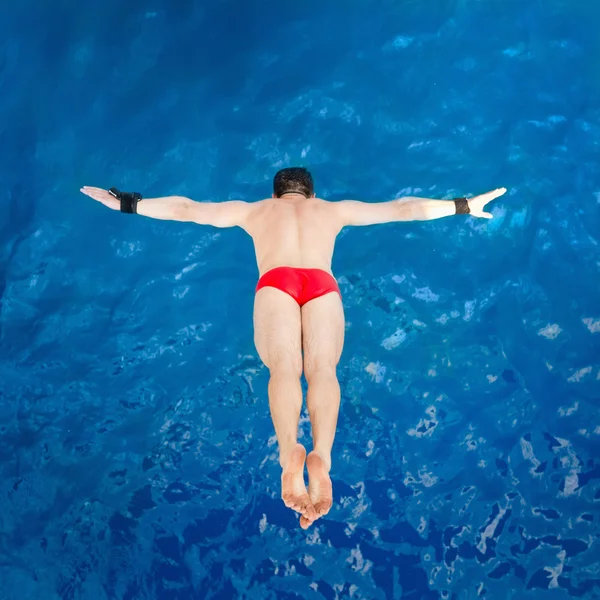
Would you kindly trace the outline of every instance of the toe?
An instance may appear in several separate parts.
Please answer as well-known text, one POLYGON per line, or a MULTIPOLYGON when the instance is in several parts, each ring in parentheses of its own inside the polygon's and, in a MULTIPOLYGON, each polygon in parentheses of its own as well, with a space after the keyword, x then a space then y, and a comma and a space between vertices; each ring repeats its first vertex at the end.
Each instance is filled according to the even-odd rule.
POLYGON ((313 521, 306 518, 307 517, 302 516, 300 519, 300 524, 301 528, 306 530, 307 529, 312 525, 313 521))
POLYGON ((298 503, 303 513, 307 511, 311 508, 313 507, 312 502, 307 492, 306 494, 304 494, 298 498, 298 503))
POLYGON ((332 501, 328 499, 315 503, 315 509, 316 513, 320 516, 323 516, 327 514, 331 508, 332 504, 332 501))
POLYGON ((303 516, 307 519, 312 522, 313 521, 318 517, 318 514, 315 508, 312 503, 312 502, 309 501, 303 512, 303 516))

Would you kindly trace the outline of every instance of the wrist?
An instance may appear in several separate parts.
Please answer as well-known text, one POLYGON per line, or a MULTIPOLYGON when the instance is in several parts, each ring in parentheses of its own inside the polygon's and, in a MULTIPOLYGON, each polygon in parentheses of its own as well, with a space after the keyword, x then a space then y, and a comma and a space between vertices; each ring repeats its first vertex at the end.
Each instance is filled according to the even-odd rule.
POLYGON ((454 198, 455 210, 455 214, 468 214, 471 212, 469 204, 467 198, 454 198))
POLYGON ((120 204, 120 211, 124 213, 133 214, 137 214, 137 205, 143 199, 142 195, 136 192, 123 192, 112 186, 109 191, 110 194, 119 200, 120 204))

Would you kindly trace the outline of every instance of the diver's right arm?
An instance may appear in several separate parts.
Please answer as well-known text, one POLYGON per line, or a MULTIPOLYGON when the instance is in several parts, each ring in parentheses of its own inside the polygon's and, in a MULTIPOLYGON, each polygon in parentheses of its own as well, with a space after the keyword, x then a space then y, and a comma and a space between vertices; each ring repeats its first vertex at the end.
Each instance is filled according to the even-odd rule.
MULTIPOLYGON (((248 215, 250 204, 242 201, 229 201, 216 203, 210 202, 196 202, 185 197, 177 196, 170 196, 166 197, 151 198, 140 200, 135 203, 135 210, 126 212, 135 212, 140 215, 163 220, 173 220, 185 222, 192 222, 205 225, 210 225, 221 228, 238 226, 243 227, 248 215)), ((103 189, 85 186, 81 190, 81 192, 114 210, 122 210, 121 200, 115 194, 103 189)))

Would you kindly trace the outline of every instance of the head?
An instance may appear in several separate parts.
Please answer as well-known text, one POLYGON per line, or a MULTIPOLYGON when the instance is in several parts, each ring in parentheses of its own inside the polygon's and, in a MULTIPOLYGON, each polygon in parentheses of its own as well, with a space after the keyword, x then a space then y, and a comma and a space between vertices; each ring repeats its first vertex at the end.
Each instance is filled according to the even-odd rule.
POLYGON ((287 193, 295 193, 304 195, 307 198, 314 197, 314 188, 313 179, 309 171, 304 168, 293 167, 280 170, 275 175, 273 183, 273 198, 279 198, 287 193))

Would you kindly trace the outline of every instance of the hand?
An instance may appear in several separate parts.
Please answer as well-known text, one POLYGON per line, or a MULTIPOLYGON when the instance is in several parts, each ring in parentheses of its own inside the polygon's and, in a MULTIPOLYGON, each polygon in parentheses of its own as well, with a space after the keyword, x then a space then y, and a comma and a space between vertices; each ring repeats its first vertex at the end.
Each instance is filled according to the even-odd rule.
POLYGON ((500 188, 493 191, 468 199, 468 203, 471 216, 485 218, 489 219, 493 218, 493 214, 486 212, 482 212, 485 205, 497 198, 503 195, 507 191, 506 188, 500 188))
POLYGON ((114 210, 120 210, 120 201, 106 190, 100 188, 85 186, 79 190, 84 194, 100 202, 106 206, 114 210))

